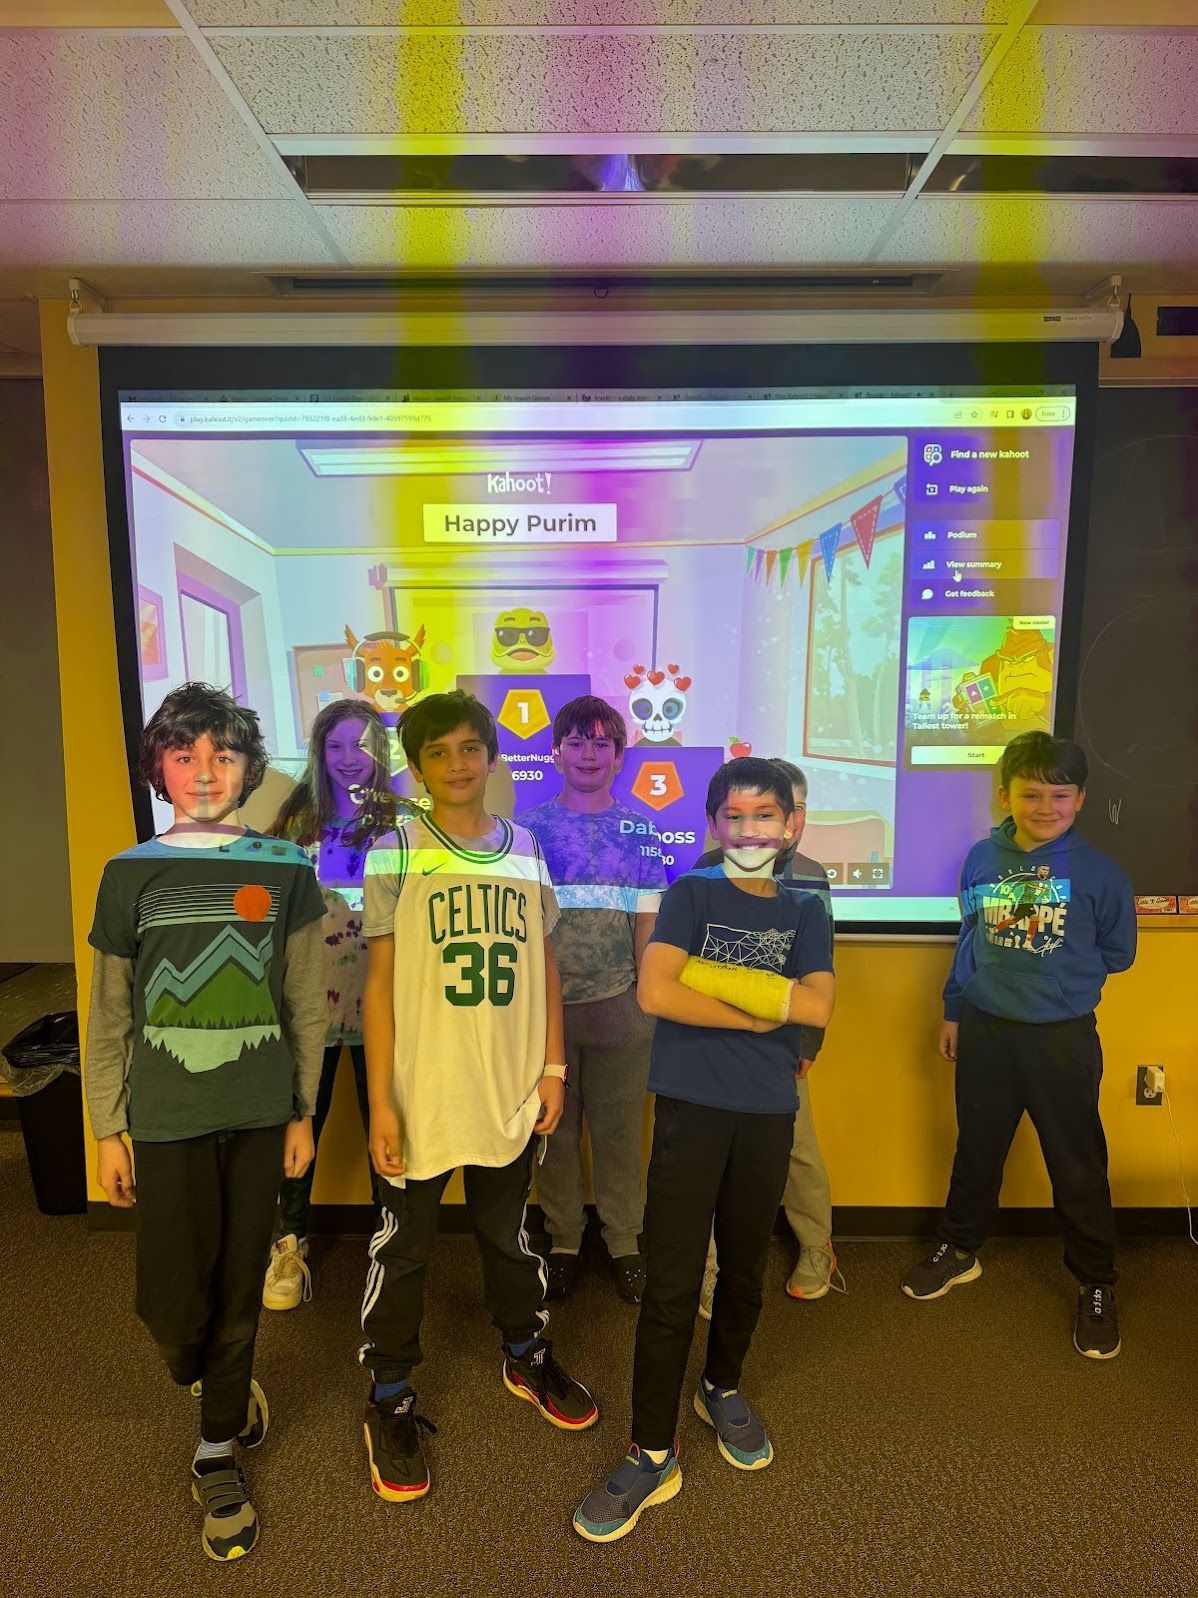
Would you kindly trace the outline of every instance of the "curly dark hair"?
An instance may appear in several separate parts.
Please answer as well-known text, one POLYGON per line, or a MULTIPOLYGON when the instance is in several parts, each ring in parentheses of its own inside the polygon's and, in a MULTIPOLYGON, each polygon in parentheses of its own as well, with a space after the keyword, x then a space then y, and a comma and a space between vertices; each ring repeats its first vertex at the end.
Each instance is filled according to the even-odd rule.
POLYGON ((189 747, 206 733, 218 748, 244 754, 248 762, 240 801, 244 803, 261 784, 270 761, 262 738, 257 713, 236 703, 229 694, 207 683, 188 682, 169 692, 142 731, 137 772, 161 801, 167 801, 162 774, 163 755, 170 750, 189 747))

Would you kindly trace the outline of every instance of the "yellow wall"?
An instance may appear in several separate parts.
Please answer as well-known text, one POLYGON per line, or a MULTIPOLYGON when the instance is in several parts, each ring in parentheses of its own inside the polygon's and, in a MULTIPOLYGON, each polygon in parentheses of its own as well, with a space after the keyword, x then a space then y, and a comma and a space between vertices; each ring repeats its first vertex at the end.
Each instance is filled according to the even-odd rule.
MULTIPOLYGON (((100 447, 97 355, 69 344, 64 302, 42 305, 42 341, 57 603, 69 846, 81 1020, 84 1024, 91 959, 86 939, 97 885, 105 859, 135 842, 120 710, 100 447)), ((953 1146, 952 1072, 934 1053, 939 991, 949 955, 945 946, 844 945, 838 953, 840 1000, 831 1035, 813 1075, 812 1093, 836 1202, 847 1206, 929 1206, 942 1202, 953 1146)), ((1198 929, 1142 929, 1141 954, 1133 971, 1110 982, 1100 1016, 1107 1065, 1103 1096, 1116 1204, 1166 1207, 1182 1201, 1176 1154, 1167 1111, 1134 1107, 1135 1065, 1164 1063, 1187 1168, 1198 1172, 1198 1028, 1193 1025, 1193 992, 1198 962, 1198 929)), ((363 1202, 369 1196, 364 1157, 347 1071, 342 1073, 319 1163, 314 1196, 318 1202, 363 1202)), ((1038 1152, 1025 1124, 1008 1167, 1003 1197, 1008 1204, 1039 1205, 1051 1202, 1038 1152)), ((445 1198, 461 1201, 457 1177, 445 1198)), ((91 1198, 103 1198, 91 1177, 91 1198)))

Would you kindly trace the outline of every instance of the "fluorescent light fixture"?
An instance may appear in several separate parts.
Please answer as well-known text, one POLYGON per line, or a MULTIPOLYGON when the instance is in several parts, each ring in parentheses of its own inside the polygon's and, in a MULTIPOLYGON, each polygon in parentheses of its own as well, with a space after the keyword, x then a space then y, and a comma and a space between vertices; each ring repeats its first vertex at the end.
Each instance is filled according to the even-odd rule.
POLYGON ((465 475, 509 471, 521 477, 540 470, 579 472, 594 470, 676 471, 689 469, 698 447, 691 441, 598 441, 584 448, 571 439, 480 445, 452 442, 406 447, 398 444, 298 445, 299 452, 315 475, 324 477, 465 475))

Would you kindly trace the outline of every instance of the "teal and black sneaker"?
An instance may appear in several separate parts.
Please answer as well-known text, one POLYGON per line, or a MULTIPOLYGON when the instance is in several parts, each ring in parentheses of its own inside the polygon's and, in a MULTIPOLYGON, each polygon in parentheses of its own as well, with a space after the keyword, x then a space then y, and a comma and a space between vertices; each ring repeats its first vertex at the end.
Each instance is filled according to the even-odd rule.
POLYGON ((682 1487, 682 1475, 675 1448, 671 1449, 660 1466, 652 1462, 634 1443, 623 1462, 606 1482, 593 1489, 576 1511, 573 1520, 574 1529, 585 1539, 594 1542, 606 1542, 620 1539, 633 1531, 644 1508, 664 1503, 676 1496, 682 1487))
POLYGON ((715 1429, 720 1453, 733 1466, 742 1470, 761 1470, 772 1462, 774 1453, 763 1424, 736 1390, 709 1389, 701 1378, 694 1400, 694 1408, 701 1419, 715 1429))
POLYGON ((192 1493, 204 1512, 201 1540, 204 1551, 213 1561, 226 1562, 245 1556, 255 1547, 259 1534, 259 1521, 249 1497, 244 1476, 229 1454, 195 1462, 192 1468, 192 1493))
MULTIPOLYGON (((259 1446, 264 1439, 269 1425, 269 1410, 264 1391, 256 1379, 251 1379, 246 1421, 245 1425, 235 1440, 243 1447, 249 1449, 259 1446)), ((191 1396, 198 1398, 202 1396, 203 1381, 196 1381, 190 1388, 191 1396)))

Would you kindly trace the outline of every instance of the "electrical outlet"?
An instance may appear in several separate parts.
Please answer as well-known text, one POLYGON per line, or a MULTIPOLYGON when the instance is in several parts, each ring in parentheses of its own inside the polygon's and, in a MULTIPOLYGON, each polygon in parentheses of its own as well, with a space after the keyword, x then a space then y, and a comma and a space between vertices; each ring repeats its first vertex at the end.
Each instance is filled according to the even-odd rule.
POLYGON ((1159 1106, 1163 1103, 1164 1081, 1164 1067, 1157 1065, 1142 1065, 1137 1067, 1135 1103, 1139 1106, 1159 1106))

